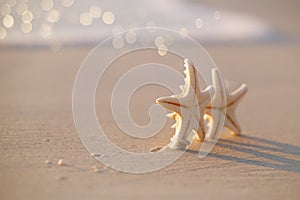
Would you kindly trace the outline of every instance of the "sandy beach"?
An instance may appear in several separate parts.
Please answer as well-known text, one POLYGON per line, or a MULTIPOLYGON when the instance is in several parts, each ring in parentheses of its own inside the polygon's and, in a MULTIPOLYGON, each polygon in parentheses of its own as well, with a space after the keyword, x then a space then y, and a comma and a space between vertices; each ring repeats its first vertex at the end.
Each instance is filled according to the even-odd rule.
MULTIPOLYGON (((267 1, 259 7, 232 3, 235 1, 225 1, 221 4, 211 1, 212 5, 256 15, 269 22, 292 39, 288 41, 262 44, 234 45, 208 45, 204 46, 227 79, 240 83, 244 82, 249 86, 249 91, 238 108, 238 116, 243 129, 243 136, 237 137, 224 133, 212 152, 203 159, 198 159, 198 150, 201 144, 196 141, 181 158, 171 165, 161 170, 144 174, 132 174, 119 172, 105 167, 88 153, 77 135, 72 114, 72 89, 77 71, 92 47, 65 47, 59 52, 53 52, 48 49, 36 49, 32 50, 7 48, 0 49, 0 181, 0 198, 4 200, 23 199, 169 199, 230 199, 234 198, 245 199, 300 199, 300 128, 298 124, 300 120, 300 87, 300 36, 298 2, 292 1, 281 6, 281 1, 273 3, 267 1), (56 164, 62 158, 65 164, 61 167, 56 164), (94 172, 93 165, 98 168, 100 172, 94 172), (45 164, 46 159, 52 163, 45 164)), ((169 128, 173 120, 169 120, 158 139, 138 141, 140 146, 132 145, 130 138, 115 135, 110 119, 104 123, 105 128, 110 131, 114 140, 121 143, 130 150, 146 150, 155 144, 168 141, 174 130, 169 128)), ((134 109, 134 117, 143 119, 151 101, 136 105, 145 109, 134 109)), ((137 94, 136 98, 144 98, 141 94, 137 94)))

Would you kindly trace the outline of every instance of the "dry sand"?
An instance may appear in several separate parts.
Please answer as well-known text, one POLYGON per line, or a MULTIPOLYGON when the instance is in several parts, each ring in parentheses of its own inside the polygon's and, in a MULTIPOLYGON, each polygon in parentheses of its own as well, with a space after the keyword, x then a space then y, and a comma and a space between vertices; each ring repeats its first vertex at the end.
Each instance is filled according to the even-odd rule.
MULTIPOLYGON (((127 174, 104 168, 103 165, 89 155, 81 143, 75 129, 71 105, 72 86, 76 73, 83 59, 88 54, 90 48, 63 49, 59 54, 44 50, 25 51, 1 49, 0 53, 1 68, 0 69, 0 199, 229 199, 230 198, 254 199, 300 199, 300 46, 298 36, 293 43, 283 43, 284 44, 246 45, 246 46, 208 46, 207 49, 227 79, 248 83, 249 92, 237 111, 244 131, 244 137, 234 137, 224 134, 211 153, 203 159, 199 159, 197 155, 199 143, 192 146, 191 150, 170 166, 159 171, 142 175, 127 174), (57 166, 57 161, 62 158, 65 164, 64 166, 57 166), (100 172, 95 173, 92 167, 99 166, 100 172), (46 159, 53 163, 45 164, 46 159)), ((296 15, 293 8, 298 3, 296 2, 287 8, 284 6, 279 10, 278 4, 270 8, 265 5, 264 9, 268 11, 268 15, 259 10, 254 13, 265 18, 292 35, 299 36, 299 27, 292 26, 298 24, 299 15, 296 15), (271 9, 278 9, 279 13, 272 15, 271 9), (298 16, 298 18, 293 20, 291 16, 298 16)), ((167 127, 162 135, 164 141, 172 131, 167 127)), ((232 7, 241 11, 247 11, 249 8, 243 9, 237 5, 232 7)), ((130 148, 130 140, 122 140, 130 148)), ((136 114, 144 117, 142 110, 136 114)), ((140 142, 146 148, 147 142, 140 142)), ((110 121, 105 125, 110 128, 110 121)))

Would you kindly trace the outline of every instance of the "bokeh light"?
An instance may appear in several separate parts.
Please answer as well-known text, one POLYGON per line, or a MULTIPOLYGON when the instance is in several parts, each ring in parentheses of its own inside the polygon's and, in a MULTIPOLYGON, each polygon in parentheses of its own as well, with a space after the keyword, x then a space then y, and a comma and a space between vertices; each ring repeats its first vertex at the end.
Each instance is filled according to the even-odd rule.
POLYGON ((23 33, 30 33, 32 30, 32 23, 28 22, 30 23, 22 23, 21 25, 21 29, 23 33))
POLYGON ((42 24, 41 27, 41 32, 40 32, 42 37, 45 38, 49 38, 51 36, 52 32, 52 27, 48 24, 42 24))
POLYGON ((132 44, 136 42, 136 33, 134 31, 130 31, 126 33, 125 38, 125 39, 128 44, 132 44))
POLYGON ((195 24, 196 28, 201 29, 203 28, 204 24, 203 20, 201 18, 197 18, 195 22, 195 24))
POLYGON ((102 11, 100 7, 96 6, 91 6, 89 9, 89 13, 91 16, 92 17, 96 19, 100 17, 102 13, 102 11))
POLYGON ((215 20, 220 20, 222 16, 220 11, 216 11, 215 10, 214 15, 215 20))
POLYGON ((105 11, 107 12, 104 12, 102 18, 104 23, 107 24, 113 24, 115 19, 115 17, 113 13, 109 11, 105 11))
POLYGON ((65 7, 70 7, 74 4, 74 0, 62 0, 62 5, 65 7))
POLYGON ((119 49, 123 47, 124 45, 124 40, 122 36, 116 36, 116 38, 115 36, 112 42, 112 43, 114 47, 114 48, 119 49))
POLYGON ((7 28, 11 28, 14 24, 14 20, 13 16, 9 15, 6 15, 3 19, 3 25, 7 28))
POLYGON ((84 12, 80 14, 79 21, 82 25, 87 26, 89 26, 91 23, 92 25, 93 19, 88 12, 84 12))
POLYGON ((26 23, 28 23, 32 21, 33 19, 33 15, 31 11, 27 10, 22 16, 23 17, 21 17, 23 22, 26 23))
POLYGON ((155 39, 155 44, 158 48, 159 47, 164 44, 165 41, 163 37, 161 36, 157 36, 155 39))
POLYGON ((166 55, 168 51, 168 47, 164 44, 163 44, 159 46, 158 49, 158 54, 161 56, 165 56, 166 55))
POLYGON ((40 5, 42 9, 42 10, 46 11, 50 11, 53 7, 54 3, 53 4, 53 0, 41 0, 40 5))
MULTIPOLYGON (((85 40, 89 42, 97 38, 101 38, 112 32, 114 36, 118 36, 122 32, 145 26, 147 27, 149 32, 155 32, 154 28, 159 26, 176 29, 184 39, 189 35, 198 38, 201 29, 201 39, 210 41, 217 37, 224 41, 228 37, 248 37, 247 34, 257 35, 267 29, 264 24, 258 23, 257 31, 251 26, 247 25, 247 17, 245 24, 243 19, 239 20, 239 15, 233 15, 231 22, 228 20, 231 15, 227 15, 226 11, 215 9, 209 9, 210 12, 196 13, 189 15, 189 19, 185 19, 186 14, 182 14, 182 21, 178 19, 174 16, 174 25, 168 24, 168 20, 160 20, 160 17, 155 15, 149 15, 151 12, 146 9, 147 6, 141 9, 137 8, 135 12, 129 13, 125 16, 120 14, 121 19, 117 18, 119 9, 114 10, 107 3, 94 1, 81 2, 73 0, 40 0, 36 1, 22 0, 0 0, 0 23, 2 38, 8 38, 3 42, 18 42, 24 33, 32 33, 26 38, 33 38, 31 42, 39 42, 39 39, 35 40, 36 35, 41 35, 46 38, 53 33, 53 39, 59 39, 62 43, 74 40, 85 40), (70 37, 64 35, 75 34, 81 30, 88 33, 92 33, 85 36, 78 35, 70 37), (143 19, 139 18, 139 15, 144 15, 143 19), (209 23, 209 28, 203 29, 209 23), (84 31, 81 26, 86 26, 84 31), (142 11, 146 13, 137 13, 142 11)), ((128 31, 122 37, 123 45, 132 44, 139 40, 144 44, 155 44, 157 48, 164 45, 169 48, 175 42, 173 37, 166 35, 162 35, 156 38, 147 38, 137 37, 134 31, 128 31)), ((251 19, 248 24, 252 24, 251 19)), ((116 41, 122 40, 117 38, 116 41)), ((128 4, 124 3, 122 6, 128 4)), ((50 40, 45 42, 52 42, 50 40)))
POLYGON ((60 19, 60 12, 54 9, 52 9, 48 14, 47 19, 49 22, 54 23, 59 21, 60 19))

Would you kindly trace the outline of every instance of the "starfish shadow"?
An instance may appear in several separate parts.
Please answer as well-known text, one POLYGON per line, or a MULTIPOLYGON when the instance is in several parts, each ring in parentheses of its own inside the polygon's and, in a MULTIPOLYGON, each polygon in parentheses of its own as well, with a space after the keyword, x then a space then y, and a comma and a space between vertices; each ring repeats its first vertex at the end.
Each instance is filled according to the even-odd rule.
MULTIPOLYGON (((250 155, 252 155, 255 157, 247 158, 243 158, 239 157, 230 155, 218 154, 211 152, 206 156, 224 160, 242 163, 250 165, 261 166, 269 168, 277 169, 285 171, 300 172, 300 147, 292 145, 265 139, 252 136, 247 136, 243 135, 234 140, 230 140, 220 139, 216 145, 222 148, 229 149, 233 151, 240 152, 250 155), (262 158, 262 160, 257 160, 257 158, 262 158), (292 156, 294 158, 287 158, 292 156), (268 159, 270 161, 264 161, 268 159)), ((189 153, 198 154, 198 151, 188 150, 189 153)))

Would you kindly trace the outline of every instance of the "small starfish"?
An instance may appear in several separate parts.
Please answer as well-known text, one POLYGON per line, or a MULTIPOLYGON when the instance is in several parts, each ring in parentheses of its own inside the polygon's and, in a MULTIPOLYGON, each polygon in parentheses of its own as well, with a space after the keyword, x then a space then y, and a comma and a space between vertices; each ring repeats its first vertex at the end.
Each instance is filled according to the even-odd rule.
POLYGON ((181 95, 166 97, 157 98, 156 102, 168 110, 174 111, 166 116, 175 119, 176 123, 171 127, 176 129, 175 135, 173 136, 169 145, 170 148, 179 149, 185 149, 190 143, 187 139, 192 131, 195 132, 198 137, 198 139, 203 140, 206 134, 206 130, 204 125, 204 121, 203 117, 205 109, 211 99, 209 94, 213 87, 209 87, 202 92, 199 87, 198 82, 197 72, 193 64, 187 59, 184 60, 184 65, 186 69, 184 72, 186 76, 185 81, 185 85, 181 87, 182 91, 181 95))
MULTIPOLYGON (((238 88, 236 90, 229 94, 228 90, 229 89, 225 88, 225 94, 219 89, 223 86, 222 83, 223 83, 220 75, 218 71, 216 69, 212 71, 212 73, 213 85, 215 93, 211 103, 210 105, 206 107, 207 111, 206 112, 209 116, 211 122, 212 110, 215 109, 219 110, 219 113, 227 115, 225 117, 225 119, 224 126, 229 129, 230 129, 232 134, 236 135, 240 135, 241 131, 241 129, 236 117, 236 113, 235 112, 238 104, 247 91, 247 87, 246 84, 243 84, 238 88), (217 106, 220 105, 225 105, 223 107, 217 106), (212 105, 216 105, 216 107, 212 107, 212 105), (226 101, 226 105, 223 104, 225 104, 225 99, 226 101)), ((215 139, 216 132, 216 128, 214 131, 210 132, 207 136, 211 139, 215 139)), ((214 122, 214 118, 213 120, 213 124, 219 124, 219 122, 214 122)), ((210 126, 213 126, 210 121, 210 126)))

